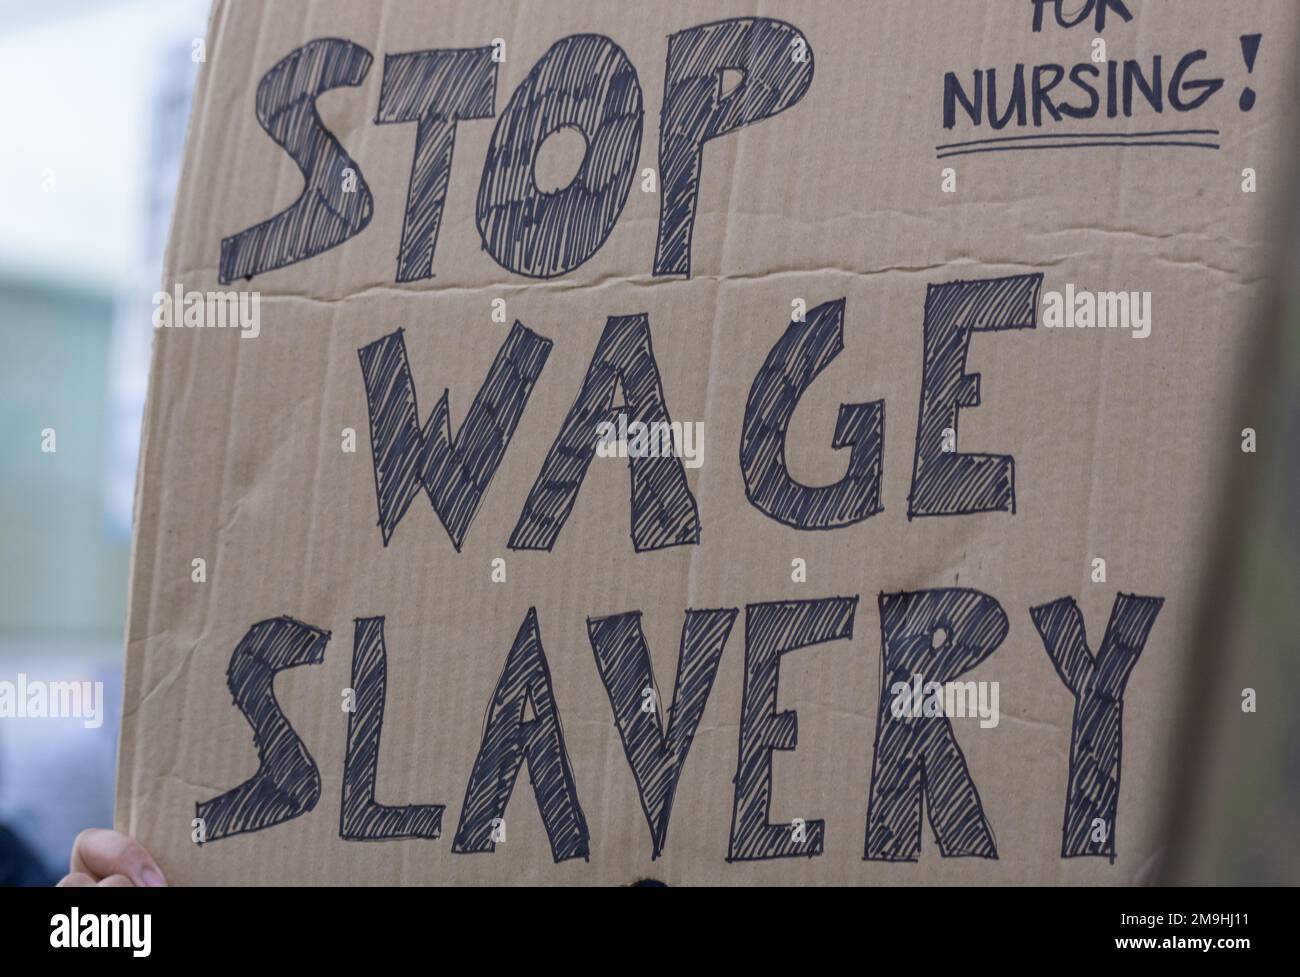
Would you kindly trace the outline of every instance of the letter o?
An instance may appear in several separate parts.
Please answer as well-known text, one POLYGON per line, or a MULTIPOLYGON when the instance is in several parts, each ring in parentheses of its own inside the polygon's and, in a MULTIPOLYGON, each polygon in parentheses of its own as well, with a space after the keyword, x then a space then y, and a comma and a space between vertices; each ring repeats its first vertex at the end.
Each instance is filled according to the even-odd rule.
POLYGON ((552 278, 578 268, 603 245, 621 213, 635 177, 643 126, 642 92, 635 69, 621 48, 603 35, 579 34, 560 39, 540 58, 517 89, 497 121, 481 178, 476 209, 477 226, 485 249, 499 265, 513 272, 535 278, 552 278), (534 165, 538 150, 549 135, 564 127, 576 127, 587 141, 586 155, 569 186, 546 194, 535 185, 534 165))

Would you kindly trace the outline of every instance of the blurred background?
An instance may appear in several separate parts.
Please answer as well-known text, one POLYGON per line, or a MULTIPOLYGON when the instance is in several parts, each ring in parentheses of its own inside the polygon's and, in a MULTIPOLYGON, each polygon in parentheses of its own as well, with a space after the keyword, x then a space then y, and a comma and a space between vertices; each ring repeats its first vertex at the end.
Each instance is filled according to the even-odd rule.
POLYGON ((105 714, 102 725, 89 729, 81 719, 0 719, 0 884, 51 882, 64 873, 72 840, 82 827, 111 825, 133 489, 151 336, 149 297, 157 290, 192 88, 199 66, 194 41, 204 37, 208 3, 189 0, 0 0, 0 183, 4 196, 0 235, 0 426, 5 441, 0 464, 0 679, 13 682, 20 671, 34 681, 103 681, 105 714), (40 431, 55 430, 55 452, 40 451, 40 431))
MULTIPOLYGON (((0 250, 0 679, 104 682, 104 723, 91 730, 79 719, 0 719, 0 884, 41 884, 63 875, 72 840, 83 827, 111 825, 133 490, 151 336, 149 296, 156 290, 207 12, 207 0, 0 0, 0 185, 4 193, 0 250), (54 428, 57 451, 40 451, 39 436, 54 428)), ((1300 712, 1291 696, 1300 691, 1300 238, 1294 221, 1275 286, 1260 309, 1262 342, 1243 394, 1243 415, 1258 419, 1259 451, 1230 473, 1217 553, 1209 561, 1201 636, 1186 698, 1186 750, 1174 806, 1168 813, 1170 851, 1159 875, 1168 881, 1300 882, 1300 712), (1250 687, 1259 696, 1256 713, 1241 712, 1235 690, 1250 687)))

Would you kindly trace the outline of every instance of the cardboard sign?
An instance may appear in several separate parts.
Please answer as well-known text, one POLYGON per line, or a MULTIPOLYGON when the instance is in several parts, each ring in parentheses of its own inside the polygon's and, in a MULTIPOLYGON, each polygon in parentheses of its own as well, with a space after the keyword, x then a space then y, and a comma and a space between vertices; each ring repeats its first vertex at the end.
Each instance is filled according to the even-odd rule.
POLYGON ((797 2, 766 18, 741 2, 389 3, 217 2, 205 47, 162 289, 138 491, 117 825, 144 841, 174 882, 722 883, 1131 882, 1148 878, 1161 852, 1166 783, 1217 484, 1255 448, 1250 420, 1231 413, 1277 194, 1279 134, 1289 127, 1296 5, 1278 2, 797 2))

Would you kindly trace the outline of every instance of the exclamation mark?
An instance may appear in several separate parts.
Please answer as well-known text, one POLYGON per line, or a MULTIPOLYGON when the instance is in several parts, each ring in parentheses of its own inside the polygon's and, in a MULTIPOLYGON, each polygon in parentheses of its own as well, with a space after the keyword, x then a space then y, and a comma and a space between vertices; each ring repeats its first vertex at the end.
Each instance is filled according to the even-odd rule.
MULTIPOLYGON (((1262 35, 1258 34, 1249 34, 1240 36, 1242 52, 1248 73, 1253 73, 1262 35)), ((1256 92, 1251 88, 1246 86, 1239 97, 1239 108, 1244 112, 1248 112, 1253 109, 1256 99, 1256 92)))

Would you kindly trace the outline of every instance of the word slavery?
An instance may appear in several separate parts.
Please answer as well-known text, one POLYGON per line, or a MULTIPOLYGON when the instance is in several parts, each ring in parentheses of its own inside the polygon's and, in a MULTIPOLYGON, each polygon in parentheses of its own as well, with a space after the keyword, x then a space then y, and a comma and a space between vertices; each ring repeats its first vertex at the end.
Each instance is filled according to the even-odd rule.
MULTIPOLYGON (((918 861, 922 844, 922 801, 942 856, 999 857, 995 837, 947 711, 894 708, 895 689, 912 686, 916 675, 944 685, 988 659, 1008 635, 1009 619, 995 597, 970 588, 948 588, 879 595, 882 669, 885 676, 878 705, 863 854, 870 861, 918 861)), ((567 750, 536 608, 526 612, 487 708, 480 748, 472 766, 451 848, 457 854, 492 852, 505 838, 506 808, 525 763, 555 863, 589 856, 590 832, 567 750)), ((639 611, 588 619, 588 637, 647 823, 653 859, 663 853, 676 790, 739 610, 686 609, 666 728, 657 707, 653 669, 639 611)), ((1115 857, 1124 691, 1163 600, 1119 593, 1100 646, 1095 652, 1086 642, 1083 615, 1069 596, 1029 610, 1046 651, 1075 700, 1061 855, 1115 857)), ((797 713, 777 710, 781 663, 786 655, 821 643, 852 639, 859 598, 854 596, 748 604, 745 608, 744 677, 732 820, 726 857, 728 863, 820 855, 824 850, 826 822, 801 818, 784 825, 770 823, 773 751, 797 749, 797 713)), ((321 798, 322 776, 308 746, 294 729, 273 693, 274 676, 283 669, 322 664, 330 633, 287 616, 256 622, 237 645, 228 668, 228 684, 235 703, 254 731, 259 769, 242 785, 196 805, 193 840, 206 843, 288 822, 313 810, 321 798)), ((388 679, 383 616, 355 621, 350 688, 344 691, 348 733, 340 802, 339 837, 351 842, 441 837, 444 804, 389 805, 375 799, 388 679)))
MULTIPOLYGON (((997 858, 995 838, 946 708, 894 708, 899 689, 947 688, 994 653, 1009 633, 1009 618, 995 597, 974 589, 947 588, 879 595, 882 677, 863 852, 867 860, 915 861, 921 853, 923 800, 942 855, 997 858)), ((551 342, 516 322, 454 438, 445 394, 422 425, 400 329, 358 350, 369 411, 379 523, 385 546, 414 497, 426 493, 458 552, 551 350, 551 342)), ((844 300, 823 303, 789 324, 753 380, 742 426, 739 460, 749 502, 773 520, 801 530, 842 528, 880 513, 884 403, 841 404, 832 447, 849 449, 846 474, 834 485, 808 486, 794 480, 785 466, 785 434, 802 394, 843 348, 844 300)), ((979 405, 979 376, 964 373, 972 333, 1033 328, 1041 274, 929 285, 924 306, 924 364, 908 518, 1014 510, 1014 460, 1008 456, 965 454, 942 442, 957 429, 958 410, 979 405)), ((532 608, 519 628, 492 696, 451 847, 454 853, 491 852, 504 837, 506 806, 525 762, 555 861, 588 857, 590 834, 565 744, 538 614, 532 608)), ((1164 599, 1119 593, 1098 649, 1089 647, 1081 610, 1069 596, 1029 609, 1045 650, 1075 701, 1061 855, 1115 857, 1124 691, 1164 599)), ((673 797, 740 608, 686 609, 673 694, 665 725, 652 692, 657 688, 639 611, 589 619, 587 635, 647 821, 654 858, 665 848, 673 797)), ((728 862, 817 855, 824 851, 824 821, 771 824, 772 751, 797 748, 796 713, 776 710, 781 661, 799 648, 852 639, 858 596, 746 604, 744 631, 744 683, 728 862)), ((194 839, 201 843, 281 824, 314 809, 323 783, 315 761, 274 698, 273 681, 279 670, 323 663, 329 632, 285 616, 254 623, 232 653, 228 689, 255 733, 259 770, 244 784, 197 805, 194 839)), ((643 425, 671 425, 645 315, 610 317, 578 396, 563 422, 509 539, 511 548, 550 550, 564 526, 600 441, 620 411, 643 425)), ((388 688, 383 616, 356 619, 339 835, 348 841, 440 837, 443 804, 387 805, 376 801, 380 737, 388 688)), ((700 542, 700 516, 679 457, 671 452, 628 453, 632 541, 637 552, 700 542)), ((995 704, 987 700, 974 710, 990 721, 995 704)))

